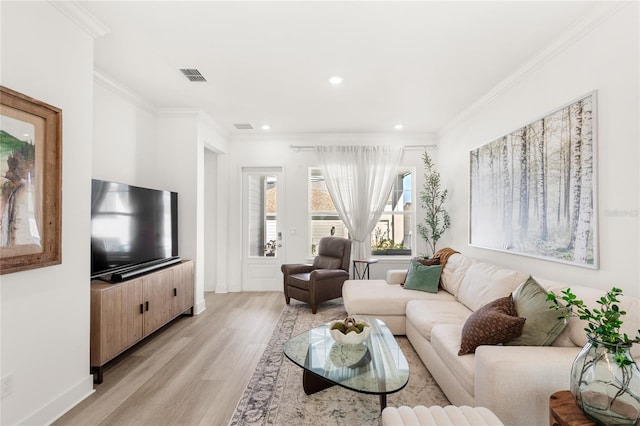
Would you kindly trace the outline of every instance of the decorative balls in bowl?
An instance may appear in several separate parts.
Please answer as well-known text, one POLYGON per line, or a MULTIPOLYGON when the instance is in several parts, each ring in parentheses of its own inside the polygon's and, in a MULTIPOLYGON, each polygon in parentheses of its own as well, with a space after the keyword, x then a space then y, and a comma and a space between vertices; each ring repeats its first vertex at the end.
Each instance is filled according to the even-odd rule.
POLYGON ((335 341, 341 344, 359 344, 365 341, 369 336, 372 327, 366 322, 349 317, 343 320, 334 320, 329 323, 329 329, 331 335, 335 341))

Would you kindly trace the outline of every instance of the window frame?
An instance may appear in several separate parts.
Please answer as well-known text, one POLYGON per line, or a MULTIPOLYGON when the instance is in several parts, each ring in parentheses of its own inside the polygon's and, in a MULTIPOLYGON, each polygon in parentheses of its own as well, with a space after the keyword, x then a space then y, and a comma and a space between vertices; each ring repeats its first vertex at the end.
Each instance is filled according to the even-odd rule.
MULTIPOLYGON (((409 216, 411 222, 409 254, 405 253, 397 254, 392 253, 388 254, 382 254, 378 253, 374 256, 386 259, 409 258, 417 255, 416 247, 417 239, 417 219, 416 215, 417 211, 416 182, 416 167, 408 166, 399 166, 396 173, 403 176, 411 175, 411 185, 410 189, 411 197, 411 206, 414 206, 408 211, 391 211, 385 210, 383 214, 397 215, 402 216, 409 216)), ((308 226, 308 253, 311 258, 316 255, 312 250, 314 245, 313 234, 313 221, 314 216, 336 217, 336 220, 341 221, 338 215, 337 211, 312 211, 312 197, 313 183, 312 178, 315 172, 322 176, 321 168, 316 166, 310 166, 308 169, 307 186, 308 208, 307 216, 308 226)), ((372 249, 373 243, 373 231, 372 231, 369 248, 372 249)))

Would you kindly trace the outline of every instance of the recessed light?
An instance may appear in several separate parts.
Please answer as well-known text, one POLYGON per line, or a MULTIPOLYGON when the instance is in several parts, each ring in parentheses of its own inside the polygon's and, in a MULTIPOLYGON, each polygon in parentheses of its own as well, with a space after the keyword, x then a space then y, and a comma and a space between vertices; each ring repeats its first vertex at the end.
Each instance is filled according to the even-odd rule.
POLYGON ((340 84, 343 80, 343 78, 339 76, 335 75, 337 76, 332 76, 329 80, 329 81, 332 85, 336 85, 340 84))
POLYGON ((402 130, 404 126, 402 125, 404 124, 397 124, 393 127, 397 130, 402 130))
POLYGON ((269 127, 271 126, 266 124, 261 126, 262 130, 270 130, 271 127, 269 127))

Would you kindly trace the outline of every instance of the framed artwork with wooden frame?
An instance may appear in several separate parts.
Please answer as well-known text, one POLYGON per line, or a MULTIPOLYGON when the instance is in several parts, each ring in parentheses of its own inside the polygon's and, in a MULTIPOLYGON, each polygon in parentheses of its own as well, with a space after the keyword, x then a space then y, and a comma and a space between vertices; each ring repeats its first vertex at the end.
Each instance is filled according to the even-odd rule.
POLYGON ((61 263, 61 231, 62 113, 60 109, 0 85, 0 274, 4 274, 49 266, 61 263))

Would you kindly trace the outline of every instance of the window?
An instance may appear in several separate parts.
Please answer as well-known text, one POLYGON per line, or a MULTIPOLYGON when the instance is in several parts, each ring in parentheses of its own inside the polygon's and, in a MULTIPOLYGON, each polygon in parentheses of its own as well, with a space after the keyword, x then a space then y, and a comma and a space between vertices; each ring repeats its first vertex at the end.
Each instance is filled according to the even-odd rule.
POLYGON ((371 246, 372 254, 376 256, 387 255, 412 255, 413 239, 415 232, 415 214, 412 183, 413 171, 401 171, 397 175, 383 213, 372 233, 371 240, 371 246))
MULTIPOLYGON (((413 171, 401 170, 397 175, 383 213, 371 235, 371 250, 375 257, 389 255, 411 255, 414 246, 415 224, 415 201, 413 197, 413 171)), ((340 219, 329 194, 320 168, 311 168, 309 174, 310 225, 311 235, 310 253, 315 257, 318 242, 321 237, 333 235, 348 238, 348 230, 340 219)))
POLYGON ((253 257, 276 256, 277 240, 277 220, 276 216, 277 204, 277 176, 258 174, 249 174, 247 184, 248 217, 247 221, 249 226, 248 232, 249 236, 249 256, 253 257))
POLYGON ((320 169, 310 168, 309 190, 310 210, 311 224, 310 222, 311 238, 310 254, 314 257, 317 253, 317 245, 320 239, 325 236, 335 236, 348 238, 348 231, 346 227, 339 217, 335 207, 330 196, 320 169))

